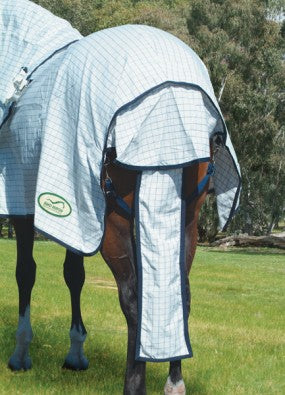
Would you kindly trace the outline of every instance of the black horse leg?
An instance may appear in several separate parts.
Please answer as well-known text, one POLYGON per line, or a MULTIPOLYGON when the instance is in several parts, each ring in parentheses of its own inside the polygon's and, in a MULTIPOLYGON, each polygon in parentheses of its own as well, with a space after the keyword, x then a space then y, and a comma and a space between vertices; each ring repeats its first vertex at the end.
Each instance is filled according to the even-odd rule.
POLYGON ((8 365, 10 369, 15 371, 23 369, 26 370, 30 369, 32 365, 29 355, 29 346, 33 336, 30 320, 30 305, 32 289, 35 281, 36 269, 36 265, 32 255, 34 238, 34 232, 33 219, 31 216, 30 218, 14 219, 13 222, 15 229, 17 240, 17 255, 16 278, 18 286, 19 296, 19 319, 18 328, 16 334, 16 347, 14 352, 9 361, 8 365))
POLYGON ((119 297, 122 310, 126 318, 128 326, 128 337, 127 360, 124 388, 124 395, 142 395, 146 394, 145 383, 145 372, 146 364, 147 363, 135 360, 136 339, 137 327, 137 302, 136 279, 131 277, 121 280, 118 284, 119 292, 119 297))
POLYGON ((65 281, 69 289, 71 297, 72 318, 70 332, 70 349, 68 355, 66 356, 63 368, 74 370, 87 370, 89 363, 84 354, 83 346, 87 333, 82 320, 80 305, 80 298, 81 292, 85 279, 85 274, 83 261, 83 257, 73 253, 67 250, 64 265, 64 275, 65 281))
MULTIPOLYGON (((186 250, 185 268, 187 275, 186 281, 187 303, 188 316, 189 318, 191 299, 189 279, 188 278, 196 250, 198 237, 198 227, 197 227, 199 212, 202 205, 206 197, 206 189, 192 204, 187 207, 186 214, 185 242, 186 250)), ((181 360, 170 362, 169 374, 164 391, 165 395, 172 394, 178 394, 182 395, 186 393, 185 385, 182 377, 181 360)), ((189 180, 186 186, 186 196, 190 196, 196 186, 206 174, 208 163, 203 163, 201 164, 192 166, 185 169, 186 173, 185 175, 187 180, 189 180)))
MULTIPOLYGON (((167 395, 173 394, 182 395, 186 395, 186 389, 184 381, 182 375, 182 364, 180 359, 175 361, 171 361, 169 367, 169 373, 164 389, 164 394, 167 395)), ((190 290, 189 280, 187 276, 186 281, 186 287, 187 301, 188 318, 190 313, 190 299, 191 301, 190 290)), ((189 275, 190 266, 189 265, 186 267, 187 273, 189 275)), ((189 264, 189 259, 187 263, 189 264)))

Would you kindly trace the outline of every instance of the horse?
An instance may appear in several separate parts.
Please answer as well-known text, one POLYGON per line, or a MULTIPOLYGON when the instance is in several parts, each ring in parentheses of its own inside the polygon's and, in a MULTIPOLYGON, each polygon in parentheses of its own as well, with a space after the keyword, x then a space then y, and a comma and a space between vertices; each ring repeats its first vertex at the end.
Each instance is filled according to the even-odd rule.
MULTIPOLYGON (((45 183, 59 181, 59 189, 66 174, 57 179, 49 176, 52 166, 49 155, 55 150, 48 143, 65 139, 65 132, 54 126, 58 109, 65 110, 66 121, 61 123, 68 126, 68 146, 78 148, 77 138, 81 138, 81 131, 85 130, 84 139, 88 140, 88 133, 94 133, 88 143, 95 137, 97 153, 89 152, 88 163, 84 154, 79 158, 88 165, 74 168, 88 177, 92 173, 90 184, 97 194, 81 195, 80 203, 97 199, 95 213, 101 221, 91 236, 97 239, 86 246, 83 236, 82 246, 64 239, 57 240, 68 247, 64 264, 64 277, 71 294, 72 318, 70 333, 71 346, 62 367, 77 370, 85 370, 89 366, 82 347, 87 334, 80 311, 80 295, 84 282, 83 255, 93 254, 99 248, 104 259, 113 273, 118 287, 120 304, 128 324, 128 340, 127 363, 124 388, 124 394, 145 394, 145 364, 149 357, 141 357, 137 352, 140 315, 140 295, 141 277, 138 262, 139 239, 138 232, 134 230, 134 223, 137 219, 137 183, 145 169, 157 172, 169 171, 178 164, 183 180, 180 197, 187 207, 181 216, 181 244, 183 248, 181 255, 181 272, 189 274, 197 243, 197 223, 199 211, 206 195, 214 161, 216 162, 216 181, 215 188, 219 193, 219 197, 226 195, 231 205, 221 204, 223 224, 231 218, 238 204, 239 186, 239 172, 226 130, 209 84, 207 75, 199 59, 190 53, 190 57, 202 70, 196 83, 185 83, 169 79, 161 79, 161 65, 169 63, 159 63, 150 66, 156 67, 156 80, 149 74, 148 86, 131 86, 130 77, 124 71, 129 68, 132 77, 136 79, 141 69, 141 57, 133 57, 130 66, 125 61, 125 39, 136 37, 144 44, 144 37, 148 44, 156 39, 175 41, 174 37, 166 39, 165 33, 146 27, 127 26, 96 33, 71 45, 63 52, 55 55, 61 62, 58 69, 52 71, 52 95, 44 112, 45 116, 44 137, 40 136, 41 151, 34 150, 40 154, 40 162, 37 166, 36 188, 32 192, 37 198, 34 215, 10 215, 13 219, 17 241, 17 256, 16 277, 19 290, 19 322, 16 337, 16 348, 8 363, 12 370, 31 369, 29 346, 32 336, 32 330, 30 322, 30 309, 31 293, 35 280, 36 264, 33 258, 34 227, 52 238, 68 236, 63 228, 48 227, 62 215, 59 209, 49 196, 49 201, 41 199, 50 188, 45 183), (199 92, 201 104, 215 109, 215 115, 221 121, 217 130, 213 124, 201 145, 201 138, 190 140, 189 135, 185 141, 185 146, 198 144, 205 156, 192 158, 189 149, 181 150, 180 146, 185 136, 184 129, 175 129, 176 146, 167 143, 161 151, 155 149, 150 166, 144 163, 145 157, 137 155, 122 159, 128 152, 119 145, 122 136, 118 120, 124 120, 124 116, 135 113, 142 106, 163 94, 173 96, 179 89, 188 95, 189 91, 199 92), (219 184, 230 164, 237 175, 233 182, 219 184), (95 97, 90 84, 86 83, 87 93, 78 82, 90 79, 96 87, 95 97), (82 128, 78 134, 73 126, 90 121, 90 128, 82 128), (114 81, 106 96, 106 69, 108 73, 107 82, 114 81), (112 54, 122 52, 122 63, 117 55, 115 66, 112 54), (73 121, 75 107, 79 113, 78 122, 73 121), (217 135, 222 143, 215 149, 217 135), (130 93, 129 86, 138 90, 130 93), (85 107, 81 107, 83 100, 87 100, 85 107), (165 163, 165 157, 170 158, 170 163, 165 163), (64 96, 57 93, 63 88, 64 96), (121 36, 121 42, 113 44, 121 36), (85 69, 89 61, 91 68, 85 69), (98 123, 98 112, 102 117, 98 123), (102 63, 97 64, 98 58, 102 63)), ((15 132, 18 139, 18 126, 30 120, 21 108, 26 99, 28 104, 40 79, 36 78, 39 72, 44 77, 53 61, 50 57, 46 63, 37 69, 34 75, 35 79, 18 100, 20 106, 15 105, 7 122, 15 125, 15 132), (24 117, 16 121, 22 110, 24 117)), ((169 375, 165 387, 165 394, 176 393, 185 393, 185 385, 182 378, 181 359, 191 356, 191 347, 187 345, 187 355, 166 358, 170 363, 169 375)), ((190 293, 188 277, 182 276, 181 287, 184 299, 183 309, 184 329, 190 310, 190 293)), ((71 204, 61 198, 60 205, 68 204, 63 216, 67 222, 71 217, 71 204)), ((57 161, 73 152, 64 145, 57 148, 63 150, 63 157, 58 152, 57 161)), ((137 49, 133 42, 129 41, 131 58, 137 49)), ((185 45, 177 41, 177 51, 185 52, 185 45)), ((86 222, 94 221, 94 217, 87 212, 86 222)), ((81 181, 81 173, 76 173, 75 181, 81 181)), ((180 70, 181 77, 187 68, 185 64, 180 70)), ((77 207, 72 204, 72 214, 76 213, 77 207)), ((164 105, 163 110, 167 114, 169 108, 164 105)), ((166 70, 171 76, 174 69, 166 70)), ((130 144, 135 136, 129 135, 130 144)), ((146 76, 142 73, 141 82, 146 76)), ((76 228, 70 228, 70 234, 76 228)))
MULTIPOLYGON (((124 391, 125 395, 146 394, 145 379, 145 372, 146 362, 135 360, 135 344, 138 320, 137 297, 137 275, 133 228, 133 217, 127 217, 124 211, 113 196, 106 194, 107 207, 106 224, 106 229, 101 251, 102 256, 114 275, 118 290, 120 304, 128 326, 128 344, 124 391)), ((33 218, 13 218, 17 241, 17 260, 16 277, 19 290, 19 309, 20 321, 17 333, 17 344, 16 349, 9 362, 9 367, 13 370, 23 369, 27 370, 31 368, 31 361, 29 355, 29 344, 32 339, 32 330, 29 319, 29 309, 32 289, 35 281, 36 265, 32 255, 34 234, 33 218)), ((83 257, 67 249, 64 264, 64 276, 66 284, 70 290, 72 311, 72 321, 70 331, 71 346, 63 364, 64 368, 75 370, 85 370, 89 365, 83 351, 83 346, 87 333, 82 319, 80 307, 80 296, 85 276, 84 270, 83 257)), ((136 171, 124 169, 113 163, 116 156, 114 149, 108 155, 104 168, 103 180, 104 188, 107 177, 111 178, 116 192, 130 208, 133 208, 137 173, 136 171)), ((200 209, 206 197, 208 190, 208 181, 202 191, 187 207, 185 227, 186 261, 186 271, 189 276, 197 245, 197 223, 200 209)), ((185 386, 182 376, 181 360, 170 362, 169 373, 164 390, 165 394, 185 394, 185 386)), ((190 181, 186 184, 185 195, 189 196, 193 194, 200 182, 207 176, 208 162, 185 167, 186 178, 190 181)), ((190 312, 190 298, 189 296, 188 307, 188 316, 190 312)), ((189 282, 187 276, 187 288, 190 296, 189 282)))

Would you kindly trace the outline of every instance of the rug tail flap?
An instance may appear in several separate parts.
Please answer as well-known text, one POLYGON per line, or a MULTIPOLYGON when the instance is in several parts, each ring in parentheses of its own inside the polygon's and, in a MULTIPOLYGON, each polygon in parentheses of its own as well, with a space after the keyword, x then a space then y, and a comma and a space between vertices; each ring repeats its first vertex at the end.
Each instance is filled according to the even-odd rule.
POLYGON ((139 299, 139 319, 137 341, 136 359, 147 361, 164 361, 184 358, 192 356, 188 330, 187 296, 185 290, 185 248, 184 244, 185 232, 185 214, 181 197, 182 191, 182 169, 163 171, 143 171, 138 181, 138 187, 136 193, 136 212, 135 216, 139 299))

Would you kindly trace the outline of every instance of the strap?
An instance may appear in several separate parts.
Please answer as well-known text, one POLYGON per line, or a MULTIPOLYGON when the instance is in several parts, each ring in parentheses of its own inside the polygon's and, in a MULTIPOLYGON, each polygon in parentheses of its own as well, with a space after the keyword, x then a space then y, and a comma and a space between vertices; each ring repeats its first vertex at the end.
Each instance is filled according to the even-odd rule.
MULTIPOLYGON (((132 215, 132 210, 128 205, 123 199, 123 198, 118 195, 114 187, 112 180, 108 177, 107 177, 105 181, 105 192, 106 196, 111 198, 115 200, 116 204, 124 211, 125 214, 129 219, 132 215)), ((186 205, 188 205, 192 203, 204 190, 211 176, 213 176, 215 172, 215 168, 214 163, 210 162, 208 166, 207 174, 205 176, 199 183, 195 190, 185 199, 186 205)))
POLYGON ((204 190, 211 176, 213 176, 215 172, 215 167, 214 163, 210 162, 208 166, 207 174, 205 176, 199 183, 195 190, 185 199, 186 205, 188 205, 192 203, 197 197, 201 195, 201 194, 204 190))
POLYGON ((110 178, 106 178, 105 183, 105 193, 107 197, 112 197, 110 198, 114 199, 117 204, 124 212, 127 216, 128 218, 132 216, 132 211, 131 209, 125 201, 124 201, 122 197, 121 197, 117 194, 111 179, 110 178))

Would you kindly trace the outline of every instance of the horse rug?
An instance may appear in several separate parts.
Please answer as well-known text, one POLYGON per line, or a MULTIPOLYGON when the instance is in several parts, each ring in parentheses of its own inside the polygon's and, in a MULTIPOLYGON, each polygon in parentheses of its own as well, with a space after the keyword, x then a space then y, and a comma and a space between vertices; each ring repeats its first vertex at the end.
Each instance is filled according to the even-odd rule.
POLYGON ((11 104, 26 86, 36 68, 40 65, 55 52, 81 37, 80 33, 75 29, 66 21, 57 17, 48 11, 28 0, 1 0, 0 5, 0 67, 1 71, 0 88, 0 126, 7 115, 11 104))
MULTIPOLYGON (((2 214, 27 215, 26 206, 35 214, 35 226, 39 231, 78 253, 92 256, 100 247, 104 231, 105 199, 101 187, 101 175, 106 147, 115 147, 117 155, 116 161, 118 165, 138 171, 135 210, 137 269, 138 267, 139 319, 136 358, 140 360, 162 361, 185 358, 192 356, 187 323, 187 296, 185 276, 184 216, 185 204, 183 193, 183 168, 197 162, 208 162, 210 158, 209 140, 216 135, 220 136, 221 143, 215 156, 216 170, 212 180, 216 195, 221 228, 225 226, 238 207, 240 187, 240 175, 239 166, 205 66, 195 53, 181 41, 170 34, 147 26, 127 25, 97 32, 69 46, 64 53, 59 55, 56 75, 47 67, 41 83, 47 83, 49 94, 42 105, 44 116, 41 139, 41 150, 37 153, 39 164, 35 176, 29 168, 26 177, 36 178, 34 208, 25 202, 31 197, 25 187, 21 196, 1 195, 2 214)), ((30 134, 35 129, 28 109, 22 105, 32 100, 32 82, 16 105, 11 118, 6 125, 6 148, 1 155, 11 155, 5 171, 14 166, 18 156, 22 154, 27 140, 18 131, 18 124, 31 123, 30 134), (21 143, 12 145, 9 141, 14 134, 21 143)))

